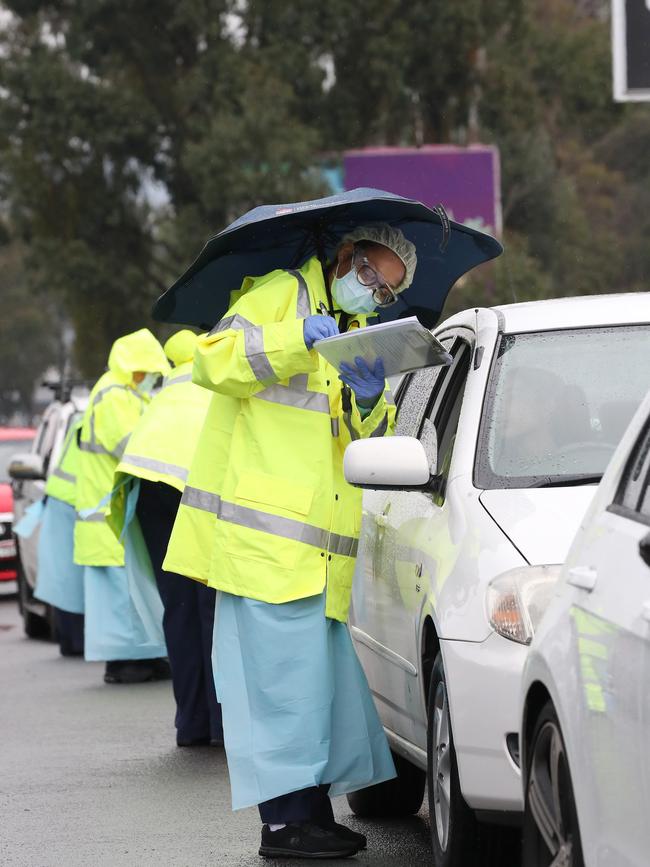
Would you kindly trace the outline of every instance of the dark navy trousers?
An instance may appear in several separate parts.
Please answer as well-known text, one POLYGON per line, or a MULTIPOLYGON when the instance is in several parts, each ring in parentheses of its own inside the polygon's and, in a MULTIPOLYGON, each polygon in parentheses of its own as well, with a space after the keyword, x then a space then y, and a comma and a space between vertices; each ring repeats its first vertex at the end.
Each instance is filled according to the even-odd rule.
POLYGON ((58 640, 61 654, 65 656, 79 655, 83 655, 84 651, 84 615, 70 612, 53 607, 54 617, 57 641, 58 640))
POLYGON ((321 785, 294 792, 260 803, 258 807, 262 822, 270 824, 286 824, 310 821, 316 824, 328 824, 334 821, 332 806, 328 793, 330 785, 321 785))
POLYGON ((163 625, 172 675, 173 689, 177 707, 176 719, 177 739, 181 741, 202 739, 223 740, 221 708, 217 701, 213 677, 211 659, 216 591, 194 580, 162 569, 164 559, 180 500, 180 493, 168 485, 141 480, 137 514, 151 560, 164 609, 163 625))

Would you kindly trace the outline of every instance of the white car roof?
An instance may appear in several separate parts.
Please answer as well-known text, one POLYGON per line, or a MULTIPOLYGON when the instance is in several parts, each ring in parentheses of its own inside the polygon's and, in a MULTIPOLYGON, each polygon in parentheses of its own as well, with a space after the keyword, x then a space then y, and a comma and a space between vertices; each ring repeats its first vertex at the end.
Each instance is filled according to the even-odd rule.
POLYGON ((568 328, 645 323, 650 323, 650 292, 637 292, 606 295, 596 295, 560 298, 504 305, 490 308, 502 317, 501 328, 505 333, 513 333, 568 328))

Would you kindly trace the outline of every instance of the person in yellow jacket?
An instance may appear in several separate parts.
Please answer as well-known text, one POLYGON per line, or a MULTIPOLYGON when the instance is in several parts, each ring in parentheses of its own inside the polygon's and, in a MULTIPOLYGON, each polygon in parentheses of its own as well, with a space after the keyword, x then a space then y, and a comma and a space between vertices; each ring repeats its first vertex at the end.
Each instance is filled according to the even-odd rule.
POLYGON ((115 470, 130 436, 150 400, 150 393, 157 378, 170 370, 162 348, 149 329, 142 329, 115 340, 109 356, 107 370, 92 389, 82 424, 79 445, 78 476, 75 501, 77 516, 74 533, 74 562, 84 567, 85 629, 85 659, 106 661, 105 682, 132 682, 169 677, 166 648, 144 628, 132 606, 124 563, 124 547, 116 538, 106 521, 115 470))
POLYGON ((53 607, 57 638, 62 656, 84 655, 84 605, 83 568, 73 563, 73 547, 77 470, 79 459, 78 437, 81 429, 81 417, 71 420, 57 463, 50 472, 45 489, 45 501, 38 541, 38 567, 35 596, 53 607))
POLYGON ((294 271, 277 271, 244 281, 225 317, 198 344, 194 359, 194 381, 214 393, 182 497, 164 567, 218 588, 213 655, 217 693, 223 709, 224 733, 234 809, 258 804, 262 822, 262 856, 347 857, 365 846, 365 837, 335 823, 328 794, 341 794, 390 779, 396 775, 388 746, 346 626, 361 519, 361 494, 343 479, 343 454, 348 443, 355 438, 392 434, 395 408, 387 392, 381 359, 369 365, 360 359, 340 374, 312 347, 316 339, 366 324, 366 316, 410 284, 416 264, 415 248, 399 230, 381 225, 358 228, 342 241, 325 275, 316 256, 294 271))
POLYGON ((137 516, 164 608, 163 625, 177 709, 175 720, 177 745, 192 746, 206 744, 223 745, 221 710, 216 697, 211 660, 212 638, 216 590, 161 568, 189 468, 210 401, 211 393, 192 382, 192 364, 197 338, 190 330, 183 330, 171 336, 164 346, 165 355, 175 366, 145 411, 130 438, 116 471, 114 493, 111 505, 111 523, 122 534, 126 493, 125 479, 137 479, 137 516))

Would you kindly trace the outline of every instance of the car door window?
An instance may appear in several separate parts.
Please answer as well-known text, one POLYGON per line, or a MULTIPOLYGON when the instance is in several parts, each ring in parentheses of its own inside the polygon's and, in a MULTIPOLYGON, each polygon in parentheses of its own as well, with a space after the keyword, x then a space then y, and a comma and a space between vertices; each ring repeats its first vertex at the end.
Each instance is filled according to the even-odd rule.
POLYGON ((461 342, 454 353, 455 363, 449 374, 449 380, 435 422, 438 441, 438 465, 442 473, 448 468, 457 430, 464 391, 465 384, 469 370, 470 350, 466 343, 461 342))
MULTIPOLYGON (((434 367, 421 369, 409 374, 408 381, 401 386, 398 395, 397 411, 395 433, 402 436, 418 436, 428 406, 434 389, 444 367, 434 367)), ((447 350, 452 340, 441 341, 447 350)))
POLYGON ((443 477, 441 492, 434 497, 439 506, 444 500, 444 482, 448 477, 461 409, 465 385, 470 368, 471 350, 467 342, 459 338, 451 343, 450 350, 454 362, 447 368, 443 369, 444 373, 436 384, 436 393, 432 395, 420 432, 420 438, 429 456, 433 472, 443 477), (434 429, 438 453, 434 456, 432 448, 433 438, 431 434, 434 429))
POLYGON ((650 524, 650 479, 646 477, 646 484, 640 508, 640 514, 644 521, 650 524))
POLYGON ((39 435, 36 447, 36 451, 43 460, 45 468, 52 448, 56 427, 56 414, 51 411, 43 421, 42 429, 39 435))
POLYGON ((643 517, 650 519, 650 495, 649 491, 650 477, 650 423, 645 427, 630 456, 614 502, 615 511, 621 511, 633 518, 643 517))
POLYGON ((43 456, 44 450, 44 444, 47 438, 48 427, 49 421, 49 417, 45 417, 41 422, 32 449, 37 454, 43 456))
POLYGON ((640 497, 639 514, 640 518, 646 523, 650 524, 650 430, 646 438, 644 450, 646 452, 644 465, 641 470, 640 476, 643 480, 643 486, 640 497))

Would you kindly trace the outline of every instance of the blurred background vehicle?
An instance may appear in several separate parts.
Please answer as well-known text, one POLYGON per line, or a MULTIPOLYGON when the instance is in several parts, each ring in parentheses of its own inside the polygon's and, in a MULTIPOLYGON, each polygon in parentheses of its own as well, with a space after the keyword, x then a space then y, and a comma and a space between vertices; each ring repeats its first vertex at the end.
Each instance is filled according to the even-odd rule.
POLYGON ((13 454, 21 449, 29 449, 34 438, 35 430, 31 428, 0 427, 0 594, 16 592, 17 567, 16 558, 16 546, 12 531, 12 527, 14 520, 14 510, 13 497, 8 470, 10 459, 13 454))
POLYGON ((437 866, 507 863, 502 846, 510 846, 512 835, 493 825, 519 822, 523 806, 519 765, 519 698, 522 669, 535 628, 552 594, 562 562, 608 462, 650 382, 650 293, 551 300, 465 311, 442 323, 434 332, 454 358, 450 367, 422 370, 406 376, 397 393, 397 437, 353 442, 346 454, 346 478, 367 487, 350 622, 351 632, 397 761, 399 779, 349 796, 350 805, 358 815, 376 816, 416 812, 421 805, 427 773, 434 859, 437 866))
MULTIPOLYGON (((17 453, 12 456, 8 470, 12 480, 15 520, 22 518, 29 507, 43 498, 45 485, 50 469, 55 467, 67 432, 74 419, 82 414, 87 404, 88 392, 85 386, 52 384, 54 399, 45 409, 30 451, 17 453)), ((33 592, 36 584, 37 570, 38 526, 28 538, 16 539, 18 598, 26 634, 31 637, 54 638, 54 618, 50 606, 34 598, 33 592)))
POLYGON ((645 867, 650 849, 650 694, 647 683, 650 670, 650 393, 634 418, 608 468, 567 557, 554 598, 537 629, 524 667, 521 724, 522 763, 525 798, 523 867, 566 864, 572 867, 645 867))

